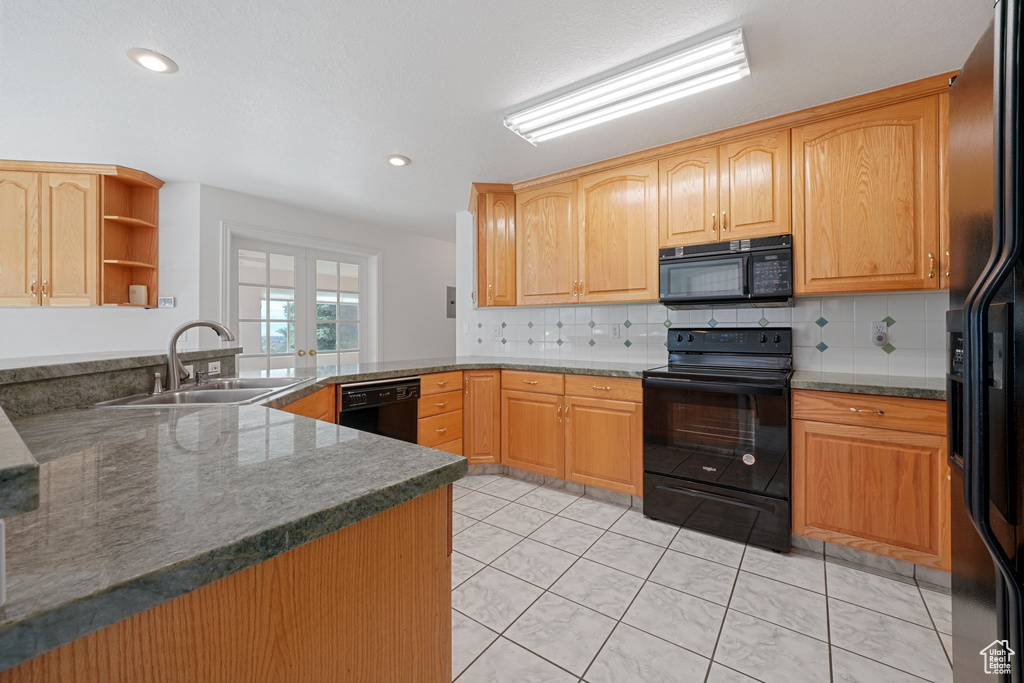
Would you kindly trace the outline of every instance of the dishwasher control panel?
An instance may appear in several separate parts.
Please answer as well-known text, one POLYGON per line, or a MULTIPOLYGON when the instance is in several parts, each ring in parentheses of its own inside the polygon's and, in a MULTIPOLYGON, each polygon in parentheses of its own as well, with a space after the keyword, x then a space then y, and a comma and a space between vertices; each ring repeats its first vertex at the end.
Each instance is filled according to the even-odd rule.
POLYGON ((419 399, 420 387, 418 380, 400 380, 384 382, 377 384, 366 384, 349 387, 341 386, 341 411, 372 407, 392 403, 419 399))

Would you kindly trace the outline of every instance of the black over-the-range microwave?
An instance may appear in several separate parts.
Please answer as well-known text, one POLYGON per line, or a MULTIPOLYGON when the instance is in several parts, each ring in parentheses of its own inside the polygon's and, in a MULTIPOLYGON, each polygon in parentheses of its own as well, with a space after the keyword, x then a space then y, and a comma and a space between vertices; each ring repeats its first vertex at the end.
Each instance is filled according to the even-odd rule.
POLYGON ((670 308, 695 308, 727 305, 734 306, 769 307, 794 306, 792 235, 775 236, 661 249, 659 253, 659 302, 670 308))

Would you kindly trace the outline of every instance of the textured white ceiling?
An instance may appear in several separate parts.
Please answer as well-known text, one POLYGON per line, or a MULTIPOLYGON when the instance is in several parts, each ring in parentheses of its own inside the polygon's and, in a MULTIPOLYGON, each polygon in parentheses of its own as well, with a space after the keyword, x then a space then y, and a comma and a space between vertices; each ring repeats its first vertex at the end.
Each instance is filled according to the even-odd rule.
POLYGON ((946 71, 960 66, 989 21, 992 2, 979 0, 519 0, 507 3, 488 0, 297 0, 290 2, 259 0, 0 0, 0 158, 117 163, 143 169, 168 181, 196 181, 330 212, 369 225, 391 226, 454 240, 453 213, 466 207, 470 181, 511 182, 946 71), (744 28, 753 75, 739 82, 533 147, 502 127, 502 116, 521 104, 669 46, 699 40, 736 27, 744 28), (168 77, 143 71, 123 55, 133 45, 167 53, 181 68, 168 77), (396 170, 385 161, 392 152, 412 157, 413 165, 396 170))

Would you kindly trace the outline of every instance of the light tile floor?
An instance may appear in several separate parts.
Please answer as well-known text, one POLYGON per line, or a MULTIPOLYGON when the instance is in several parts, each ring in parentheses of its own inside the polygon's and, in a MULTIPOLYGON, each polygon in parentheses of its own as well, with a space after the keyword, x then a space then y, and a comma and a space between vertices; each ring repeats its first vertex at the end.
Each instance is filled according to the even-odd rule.
POLYGON ((453 596, 453 674, 459 683, 587 682, 592 683, 774 683, 857 683, 950 681, 951 614, 948 589, 797 550, 786 556, 645 519, 640 511, 499 475, 477 475, 458 481, 455 488, 452 574, 453 596))

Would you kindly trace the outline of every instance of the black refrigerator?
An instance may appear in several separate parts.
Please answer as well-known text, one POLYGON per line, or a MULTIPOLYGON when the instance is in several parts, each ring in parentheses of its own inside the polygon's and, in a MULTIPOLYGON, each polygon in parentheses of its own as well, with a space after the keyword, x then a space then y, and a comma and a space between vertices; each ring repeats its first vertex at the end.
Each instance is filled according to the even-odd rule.
POLYGON ((953 666, 955 683, 1010 681, 1024 683, 1021 664, 1024 659, 1022 604, 1022 527, 1024 423, 1024 265, 1021 258, 1024 235, 1021 212, 1024 191, 1020 132, 1020 58, 1021 0, 1001 0, 994 5, 994 19, 951 85, 949 97, 950 310, 947 315, 948 353, 947 398, 952 524, 953 666))

